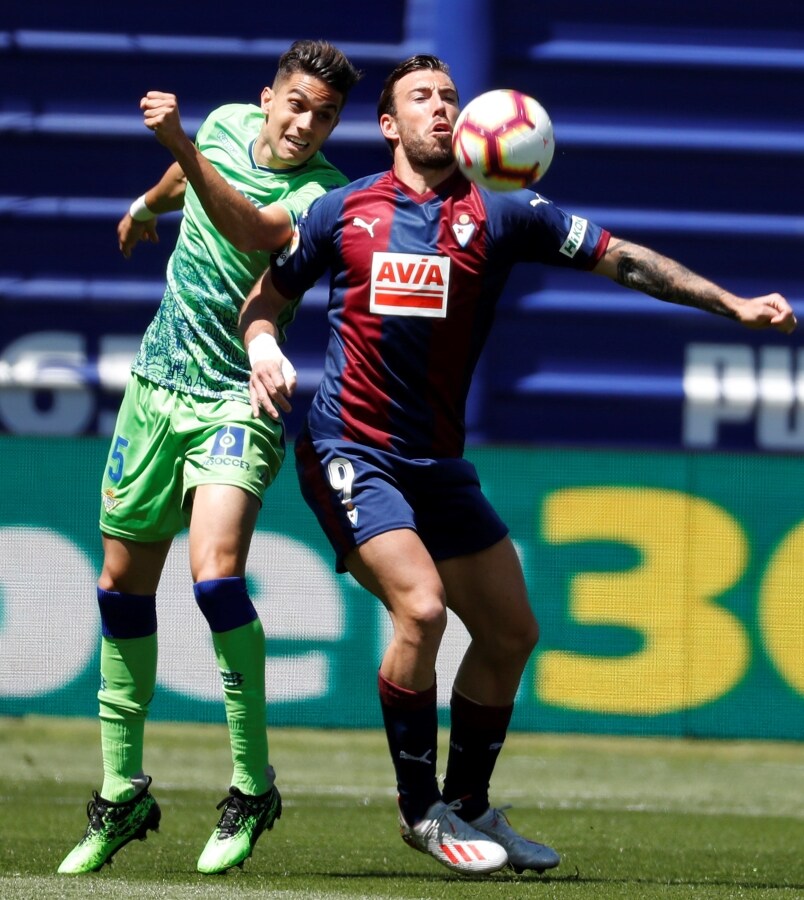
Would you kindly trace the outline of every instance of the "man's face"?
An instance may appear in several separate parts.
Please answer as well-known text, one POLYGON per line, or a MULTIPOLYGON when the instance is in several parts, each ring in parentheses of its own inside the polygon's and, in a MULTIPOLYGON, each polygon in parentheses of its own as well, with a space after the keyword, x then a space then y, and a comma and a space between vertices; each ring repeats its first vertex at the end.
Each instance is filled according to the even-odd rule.
POLYGON ((272 88, 264 88, 261 99, 262 110, 267 114, 267 121, 261 132, 261 139, 266 152, 260 163, 269 167, 279 169, 297 166, 307 161, 320 149, 337 123, 343 99, 340 93, 318 78, 304 73, 293 73, 272 88))
POLYGON ((399 139, 400 145, 409 161, 415 166, 431 168, 445 168, 454 163, 451 142, 452 131, 459 112, 458 93, 450 77, 441 72, 426 69, 410 73, 402 77, 395 86, 396 115, 389 121, 388 126, 399 139))

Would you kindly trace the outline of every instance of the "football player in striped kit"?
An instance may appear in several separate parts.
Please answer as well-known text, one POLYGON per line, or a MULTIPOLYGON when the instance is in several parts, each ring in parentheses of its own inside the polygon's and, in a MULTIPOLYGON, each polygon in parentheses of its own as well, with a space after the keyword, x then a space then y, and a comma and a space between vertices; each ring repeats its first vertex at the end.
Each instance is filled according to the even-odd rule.
POLYGON ((473 465, 464 458, 465 407, 471 379, 509 272, 517 262, 533 262, 595 272, 660 299, 735 318, 749 327, 772 327, 786 333, 796 327, 792 309, 780 294, 741 299, 647 248, 612 237, 607 230, 529 190, 495 194, 472 184, 457 170, 450 139, 459 110, 458 93, 445 63, 432 56, 413 56, 389 75, 378 105, 379 126, 392 152, 393 169, 326 194, 303 215, 292 241, 253 290, 241 312, 241 329, 247 347, 257 349, 250 382, 253 413, 287 411, 295 380, 277 343, 279 314, 329 269, 329 340, 324 375, 295 448, 301 489, 333 547, 338 570, 347 571, 386 606, 394 628, 379 669, 378 690, 398 788, 401 833, 406 842, 455 871, 482 875, 505 867, 543 871, 559 865, 559 855, 550 847, 521 836, 489 798, 490 780, 509 725, 522 674, 538 639, 538 625, 528 597, 522 569, 507 528, 483 494, 473 465), (437 705, 435 663, 449 612, 460 617, 472 639, 452 684, 450 741, 443 787, 437 782, 437 705))

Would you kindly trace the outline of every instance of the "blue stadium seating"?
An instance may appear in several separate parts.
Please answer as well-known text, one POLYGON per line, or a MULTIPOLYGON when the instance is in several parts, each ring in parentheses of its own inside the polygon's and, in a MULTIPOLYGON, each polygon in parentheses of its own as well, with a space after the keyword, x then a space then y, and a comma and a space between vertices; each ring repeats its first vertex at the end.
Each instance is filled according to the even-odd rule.
MULTIPOLYGON (((494 86, 514 86, 538 97, 555 120, 557 155, 540 189, 558 204, 584 213, 616 234, 652 246, 739 293, 751 295, 781 290, 798 306, 804 299, 804 281, 800 264, 804 234, 804 181, 796 172, 804 152, 804 10, 800 4, 640 3, 601 4, 585 0, 544 13, 539 26, 508 27, 497 49, 494 86)), ((653 301, 571 273, 519 269, 512 280, 486 358, 485 392, 477 401, 477 422, 482 435, 504 440, 630 446, 683 447, 684 351, 691 342, 780 346, 791 341, 775 334, 747 332, 726 321, 653 301)), ((718 446, 757 449, 752 424, 724 430, 718 446)), ((524 9, 516 0, 504 0, 496 8, 499 21, 514 22, 524 9)))
MULTIPOLYGON (((219 102, 255 101, 281 50, 296 36, 325 36, 338 42, 366 72, 326 153, 353 178, 386 167, 389 158, 375 126, 374 106, 382 79, 392 63, 414 50, 460 53, 441 38, 416 43, 436 14, 456 4, 412 0, 398 4, 308 2, 285 8, 278 23, 258 5, 248 18, 233 18, 224 6, 199 1, 188 18, 186 5, 145 2, 130 8, 90 1, 76 6, 49 1, 17 6, 5 15, 0 38, 0 125, 4 164, 0 170, 0 300, 6 326, 0 342, 0 390, 10 389, 2 357, 20 337, 43 330, 83 334, 87 358, 78 375, 96 395, 97 410, 81 429, 105 431, 120 394, 104 380, 96 358, 104 335, 140 335, 159 301, 165 264, 175 236, 177 216, 163 217, 160 247, 142 247, 126 262, 116 251, 115 225, 127 203, 160 176, 170 158, 142 125, 136 103, 149 86, 177 92, 188 131, 219 102)), ((541 190, 556 202, 608 226, 615 234, 651 245, 740 293, 783 290, 795 304, 804 304, 804 276, 801 271, 804 199, 800 170, 804 144, 804 7, 796 0, 654 4, 627 0, 615 5, 579 0, 566 8, 500 0, 489 7, 489 87, 517 87, 541 99, 555 122, 558 151, 541 190)), ((744 332, 731 323, 631 294, 592 276, 522 266, 511 279, 472 399, 470 418, 472 440, 668 447, 683 447, 684 357, 690 342, 738 343, 757 348, 791 343, 779 335, 744 332)), ((317 380, 326 333, 322 290, 314 290, 305 302, 291 337, 292 356, 302 376, 296 411, 287 422, 292 436, 317 380)), ((723 431, 721 447, 756 448, 749 423, 723 431)), ((0 403, 0 432, 19 428, 0 403)), ((39 389, 36 402, 48 406, 48 391, 39 389)))

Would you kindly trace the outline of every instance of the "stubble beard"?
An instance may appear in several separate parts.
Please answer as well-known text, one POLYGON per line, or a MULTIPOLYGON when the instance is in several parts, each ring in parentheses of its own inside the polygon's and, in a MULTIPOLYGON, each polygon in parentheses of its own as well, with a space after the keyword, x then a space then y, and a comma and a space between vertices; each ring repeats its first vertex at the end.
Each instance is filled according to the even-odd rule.
POLYGON ((441 169, 447 168, 455 162, 451 147, 451 141, 438 142, 415 135, 408 134, 404 135, 400 134, 400 140, 408 161, 414 168, 441 169))

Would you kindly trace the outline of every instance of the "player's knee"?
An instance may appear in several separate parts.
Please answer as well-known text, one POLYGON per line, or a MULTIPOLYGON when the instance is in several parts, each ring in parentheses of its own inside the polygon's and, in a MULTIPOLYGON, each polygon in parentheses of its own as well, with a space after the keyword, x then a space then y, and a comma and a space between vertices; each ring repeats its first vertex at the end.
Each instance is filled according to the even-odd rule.
POLYGON ((197 583, 211 582, 220 579, 242 577, 243 567, 243 559, 235 552, 225 552, 212 550, 204 554, 193 553, 191 560, 191 570, 193 581, 197 583))
POLYGON ((509 622, 500 622, 497 627, 489 628, 480 635, 473 636, 475 643, 479 642, 484 646, 486 654, 498 660, 500 665, 521 666, 527 661, 537 644, 539 637, 539 628, 537 620, 533 616, 529 616, 509 622))
POLYGON ((446 605, 438 596, 420 595, 408 599, 397 611, 395 618, 397 625, 397 633, 401 632, 400 636, 412 643, 427 644, 439 643, 446 629, 447 619, 446 605))
POLYGON ((98 586, 97 596, 103 636, 110 639, 129 639, 150 637, 157 631, 156 604, 155 594, 138 595, 106 590, 98 586))
POLYGON ((535 648, 538 643, 540 635, 539 624, 535 617, 532 617, 527 626, 519 631, 519 637, 522 648, 529 656, 535 648))
POLYGON ((539 638, 539 628, 537 620, 533 616, 529 616, 523 621, 519 622, 516 628, 509 634, 508 639, 513 645, 515 652, 519 655, 528 658, 537 645, 539 638))
POLYGON ((196 582, 193 587, 196 602, 207 621, 212 632, 220 633, 225 632, 250 623, 259 617, 249 596, 244 577, 227 577, 196 582))

